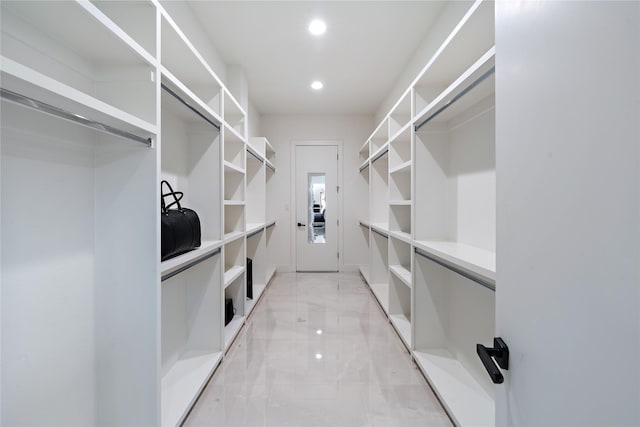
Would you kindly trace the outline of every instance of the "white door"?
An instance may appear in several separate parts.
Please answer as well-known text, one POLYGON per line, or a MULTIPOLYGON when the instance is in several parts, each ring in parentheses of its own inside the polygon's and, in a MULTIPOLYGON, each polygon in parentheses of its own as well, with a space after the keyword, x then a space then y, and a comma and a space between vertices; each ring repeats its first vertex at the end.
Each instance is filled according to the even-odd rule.
POLYGON ((496 386, 496 423, 505 426, 640 426, 640 35, 640 2, 526 2, 500 1, 496 5, 497 240, 496 332, 510 348, 509 370, 504 371, 504 383, 496 386))
POLYGON ((337 219, 338 207, 338 184, 337 177, 338 145, 295 145, 295 154, 296 242, 296 271, 338 271, 338 223, 337 219))

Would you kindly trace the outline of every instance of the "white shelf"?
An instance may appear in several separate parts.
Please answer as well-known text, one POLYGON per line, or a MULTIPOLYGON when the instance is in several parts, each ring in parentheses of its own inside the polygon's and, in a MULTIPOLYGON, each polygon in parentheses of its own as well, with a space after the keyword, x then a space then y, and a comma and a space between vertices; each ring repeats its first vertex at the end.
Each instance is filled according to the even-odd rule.
POLYGON ((370 270, 368 265, 361 265, 359 268, 360 272, 364 278, 367 283, 371 282, 370 281, 369 270, 370 270))
POLYGON ((412 243, 412 239, 410 234, 405 232, 397 231, 389 231, 388 234, 389 236, 405 242, 410 244, 412 243))
POLYGON ((267 267, 266 278, 266 282, 268 285, 275 274, 276 270, 276 269, 274 266, 269 266, 267 267))
POLYGON ((379 284, 369 284, 375 296, 379 303, 387 315, 389 311, 389 283, 381 283, 379 284))
POLYGON ((401 265, 390 265, 389 268, 391 272, 410 288, 412 287, 412 275, 410 271, 401 265))
POLYGON ((229 243, 236 240, 245 235, 245 232, 241 231, 232 231, 234 232, 226 233, 224 236, 224 244, 229 243))
POLYGON ((413 352, 414 358, 455 423, 460 426, 495 426, 495 402, 475 380, 459 361, 452 356, 447 349, 432 349, 426 350, 420 349, 413 352))
POLYGON ((245 270, 245 266, 239 266, 235 265, 230 268, 224 272, 224 281, 223 281, 225 290, 235 279, 237 279, 245 270))
POLYGON ((373 154, 370 157, 371 160, 376 159, 376 157, 380 156, 385 150, 388 150, 389 143, 387 142, 382 146, 373 154))
POLYGON ((411 200, 390 200, 389 203, 390 206, 411 206, 412 202, 411 200))
POLYGON ((224 203, 225 206, 243 206, 247 203, 245 201, 237 200, 225 200, 224 203))
POLYGON ((362 173, 368 167, 369 159, 363 161, 361 165, 360 164, 359 169, 362 173))
POLYGON ((244 316, 234 315, 232 321, 224 327, 224 345, 226 351, 230 344, 240 331, 242 326, 244 322, 244 316))
POLYGON ((389 229, 388 224, 378 223, 372 223, 368 225, 373 229, 387 236, 389 235, 389 229))
MULTIPOLYGON (((212 109, 193 93, 190 89, 163 66, 160 67, 162 78, 162 83, 186 101, 200 113, 207 117, 216 124, 221 125, 222 121, 221 117, 212 109)), ((201 118, 197 118, 197 120, 201 120, 201 118)), ((191 111, 189 114, 193 114, 191 111)))
POLYGON ((253 298, 245 300, 245 312, 247 317, 255 307, 262 294, 266 288, 266 285, 262 284, 253 284, 253 298))
POLYGON ((0 56, 0 78, 3 88, 71 112, 92 120, 132 133, 141 137, 150 137, 158 133, 157 127, 152 124, 65 84, 51 78, 4 56, 0 56))
POLYGON ((265 227, 265 223, 247 223, 246 226, 246 235, 248 235, 265 227))
MULTIPOLYGON (((397 140, 398 137, 404 132, 412 125, 411 120, 410 120, 402 126, 399 130, 392 135, 390 139, 390 143, 392 143, 397 140)), ((410 110, 409 111, 405 116, 410 117, 410 110)))
POLYGON ((180 268, 194 261, 207 255, 222 246, 223 242, 219 240, 215 241, 201 241, 201 246, 198 248, 191 251, 165 261, 160 264, 161 275, 164 275, 180 268))
POLYGON ((246 144, 246 139, 235 129, 228 123, 224 121, 225 138, 227 139, 236 137, 235 138, 235 139, 240 141, 244 144, 246 144), (233 135, 227 135, 226 132, 229 132, 233 135))
MULTIPOLYGON (((413 121, 414 124, 418 125, 431 114, 449 102, 451 98, 465 89, 473 82, 495 65, 495 47, 492 47, 483 55, 457 79, 416 115, 413 121)), ((448 121, 454 116, 465 110, 487 96, 495 92, 495 80, 492 75, 485 80, 468 93, 453 104, 446 110, 433 119, 434 123, 448 121)))
POLYGON ((406 173, 410 173, 411 171, 412 160, 409 160, 392 169, 390 169, 389 173, 392 174, 406 173))
POLYGON ((162 377, 161 404, 162 411, 161 418, 161 426, 177 426, 182 422, 222 358, 223 352, 213 352, 211 353, 185 355, 175 363, 169 372, 162 377))
POLYGON ((401 314, 390 314, 389 318, 391 322, 408 349, 411 349, 411 323, 409 319, 405 315, 401 314))
POLYGON ((414 243, 417 248, 429 254, 490 281, 495 283, 496 265, 496 256, 494 252, 455 242, 427 241, 416 241, 414 243))
POLYGON ((229 171, 232 172, 243 174, 245 174, 245 170, 240 167, 233 164, 228 161, 224 161, 224 164, 225 172, 229 171))

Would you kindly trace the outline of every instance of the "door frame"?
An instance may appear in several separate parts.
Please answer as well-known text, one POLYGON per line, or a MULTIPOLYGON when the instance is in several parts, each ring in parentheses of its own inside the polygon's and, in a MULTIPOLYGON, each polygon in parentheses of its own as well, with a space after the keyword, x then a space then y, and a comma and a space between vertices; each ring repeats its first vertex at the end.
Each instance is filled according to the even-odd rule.
POLYGON ((339 254, 338 263, 338 271, 343 271, 343 215, 342 206, 343 184, 342 179, 343 175, 342 171, 343 165, 343 142, 340 140, 291 140, 290 144, 291 166, 291 179, 290 222, 291 238, 290 243, 292 250, 293 271, 297 272, 297 219, 297 199, 295 182, 297 169, 296 160, 296 147, 301 146, 336 146, 338 154, 337 165, 337 175, 336 179, 339 189, 337 196, 337 214, 339 223, 337 227, 338 237, 337 249, 339 254))

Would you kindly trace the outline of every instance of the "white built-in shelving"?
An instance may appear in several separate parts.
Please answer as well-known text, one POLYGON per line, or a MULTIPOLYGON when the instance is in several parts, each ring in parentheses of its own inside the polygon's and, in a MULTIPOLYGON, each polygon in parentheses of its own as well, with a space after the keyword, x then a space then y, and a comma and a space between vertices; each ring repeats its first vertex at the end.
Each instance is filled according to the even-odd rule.
POLYGON ((458 5, 447 6, 451 32, 360 149, 360 176, 367 181, 369 189, 369 213, 360 220, 369 250, 368 264, 360 267, 360 271, 394 327, 457 425, 494 425, 493 385, 475 353, 475 343, 491 342, 495 325, 495 159, 494 2, 478 0, 463 11, 458 5))
POLYGON ((20 187, 3 187, 1 215, 3 220, 2 246, 13 250, 3 254, 3 320, 12 327, 3 329, 3 372, 2 423, 9 425, 180 425, 219 363, 276 269, 264 253, 275 224, 265 220, 265 193, 276 166, 274 148, 264 139, 257 163, 247 159, 247 114, 188 37, 194 18, 183 4, 153 1, 1 2, 0 83, 2 90, 0 158, 3 182, 21 182, 20 187), (202 241, 200 247, 160 263, 159 196, 162 178, 184 194, 180 204, 199 213, 202 241), (254 298, 246 300, 246 254, 254 256, 254 298), (224 297, 234 298, 235 316, 230 325, 224 326, 224 297), (123 398, 123 390, 135 391, 136 399, 123 398))

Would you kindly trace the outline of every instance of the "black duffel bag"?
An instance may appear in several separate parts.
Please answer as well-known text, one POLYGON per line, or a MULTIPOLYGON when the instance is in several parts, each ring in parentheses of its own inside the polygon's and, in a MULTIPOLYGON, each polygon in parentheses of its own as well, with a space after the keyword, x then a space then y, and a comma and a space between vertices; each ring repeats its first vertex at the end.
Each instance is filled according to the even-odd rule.
POLYGON ((163 261, 197 248, 201 246, 201 228, 199 218, 197 214, 194 210, 181 207, 180 202, 184 193, 174 191, 169 183, 165 179, 161 183, 161 260, 163 261), (167 205, 165 202, 165 197, 173 196, 173 201, 167 205), (164 190, 165 184, 169 191, 165 193, 164 190), (171 209, 174 205, 178 207, 175 209, 171 209))

